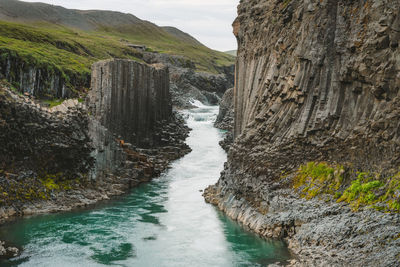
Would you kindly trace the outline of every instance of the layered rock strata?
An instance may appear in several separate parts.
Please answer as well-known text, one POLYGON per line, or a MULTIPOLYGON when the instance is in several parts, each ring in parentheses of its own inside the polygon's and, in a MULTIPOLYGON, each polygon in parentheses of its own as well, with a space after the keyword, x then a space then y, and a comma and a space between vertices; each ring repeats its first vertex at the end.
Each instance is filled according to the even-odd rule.
MULTIPOLYGON (((374 265, 385 266, 397 266, 400 260, 399 225, 399 215, 381 213, 366 208, 354 213, 342 204, 314 200, 310 201, 302 200, 292 186, 292 174, 302 165, 312 161, 322 161, 349 166, 353 171, 378 172, 381 178, 395 174, 400 166, 400 97, 399 93, 400 83, 400 3, 396 1, 338 1, 334 0, 314 1, 288 1, 244 0, 238 6, 238 17, 233 25, 239 46, 234 94, 235 110, 235 142, 229 151, 228 161, 218 183, 206 191, 206 199, 263 236, 285 238, 299 258, 298 264, 308 266, 345 266, 349 265, 364 266, 374 265)), ((352 184, 349 176, 344 183, 352 184)))

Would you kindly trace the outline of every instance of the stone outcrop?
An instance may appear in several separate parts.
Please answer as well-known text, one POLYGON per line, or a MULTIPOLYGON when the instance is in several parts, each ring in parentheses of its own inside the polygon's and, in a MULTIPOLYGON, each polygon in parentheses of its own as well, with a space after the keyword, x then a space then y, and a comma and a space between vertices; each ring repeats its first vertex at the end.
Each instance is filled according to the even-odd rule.
POLYGON ((234 122, 234 109, 233 88, 226 90, 220 102, 219 113, 216 120, 214 125, 218 128, 224 130, 231 131, 233 130, 234 122))
POLYGON ((43 98, 69 98, 77 96, 77 89, 82 88, 88 88, 90 84, 90 76, 82 77, 75 77, 78 75, 68 75, 68 80, 65 79, 65 75, 59 70, 51 66, 44 65, 28 62, 15 53, 5 50, 0 50, 0 79, 6 79, 14 87, 23 93, 28 93, 36 97, 43 98))
POLYGON ((219 113, 215 122, 214 127, 227 131, 224 140, 220 141, 221 146, 224 150, 228 151, 230 146, 233 142, 233 137, 234 115, 234 105, 233 92, 233 88, 226 91, 221 100, 220 103, 219 113))
POLYGON ((92 166, 90 154, 92 149, 88 133, 88 119, 86 115, 80 108, 80 106, 73 107, 74 112, 67 112, 61 115, 59 112, 52 112, 46 108, 42 107, 27 97, 20 96, 6 89, 0 85, 0 154, 1 170, 13 173, 29 170, 35 173, 40 173, 44 174, 51 173, 62 173, 66 176, 75 178, 81 173, 87 172, 92 166))
POLYGON ((204 104, 213 105, 217 105, 219 102, 225 91, 233 86, 232 80, 231 82, 226 74, 213 74, 202 72, 197 72, 193 69, 171 68, 171 90, 174 106, 181 108, 191 108, 190 101, 197 100, 204 104))
POLYGON ((125 181, 125 186, 133 186, 142 181, 147 180, 159 174, 168 167, 169 162, 182 156, 189 152, 190 148, 184 143, 189 131, 180 115, 172 111, 171 99, 169 89, 169 80, 168 69, 161 65, 148 66, 131 60, 116 59, 97 62, 92 67, 92 87, 87 100, 90 115, 89 132, 95 148, 93 155, 96 160, 94 171, 89 175, 96 178, 114 176, 116 172, 125 181))
POLYGON ((191 151, 184 141, 190 132, 182 118, 172 111, 169 90, 168 70, 162 67, 154 67, 127 60, 111 60, 93 65, 93 89, 87 98, 87 105, 76 100, 66 100, 61 105, 51 108, 43 107, 31 96, 20 95, 10 90, 6 84, 0 85, 0 163, 0 223, 17 216, 68 210, 89 205, 101 200, 124 193, 129 189, 158 175, 168 167, 170 162, 191 151))
POLYGON ((169 91, 169 76, 168 69, 162 66, 152 67, 130 60, 115 59, 115 60, 100 61, 92 66, 92 84, 88 99, 89 110, 96 120, 116 134, 122 137, 124 141, 131 143, 140 147, 153 147, 161 144, 162 135, 156 134, 155 128, 167 121, 172 117, 172 112, 171 99, 169 91))
POLYGON ((6 258, 15 257, 19 255, 19 249, 14 247, 10 247, 5 244, 5 242, 1 241, 0 242, 0 259, 2 258, 6 258))
MULTIPOLYGON (((234 92, 235 120, 234 136, 236 141, 229 151, 228 161, 218 183, 206 191, 206 199, 217 205, 231 216, 264 236, 285 238, 299 258, 299 264, 320 266, 325 265, 367 265, 394 266, 399 264, 400 248, 398 238, 400 231, 398 214, 385 214, 365 209, 355 213, 337 203, 301 199, 292 187, 292 175, 301 165, 311 161, 321 161, 346 165, 354 171, 379 172, 382 178, 397 173, 400 165, 400 47, 400 2, 391 0, 341 1, 332 0, 244 1, 238 6, 238 17, 233 25, 239 46, 236 68, 236 80, 234 92)), ((346 184, 352 184, 349 177, 346 184)))
POLYGON ((219 74, 214 74, 203 72, 197 72, 195 63, 181 56, 147 52, 143 53, 143 54, 143 60, 149 64, 162 64, 169 67, 170 75, 170 89, 173 106, 179 109, 191 108, 194 106, 190 103, 194 100, 197 100, 205 104, 214 105, 218 104, 226 90, 232 87, 234 81, 233 74, 234 72, 233 65, 230 67, 218 68, 219 74))

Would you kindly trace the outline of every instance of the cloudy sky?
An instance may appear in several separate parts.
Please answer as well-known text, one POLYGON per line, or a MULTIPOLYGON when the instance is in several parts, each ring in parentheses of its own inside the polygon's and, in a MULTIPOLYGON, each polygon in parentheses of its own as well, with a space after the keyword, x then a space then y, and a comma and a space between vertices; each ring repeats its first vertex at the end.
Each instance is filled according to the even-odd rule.
POLYGON ((96 9, 120 11, 126 13, 130 13, 142 19, 147 20, 162 26, 174 26, 190 34, 207 46, 214 49, 222 51, 232 50, 236 49, 236 41, 232 33, 232 29, 231 25, 236 16, 236 10, 239 0, 23 0, 29 2, 42 2, 77 9, 96 9))

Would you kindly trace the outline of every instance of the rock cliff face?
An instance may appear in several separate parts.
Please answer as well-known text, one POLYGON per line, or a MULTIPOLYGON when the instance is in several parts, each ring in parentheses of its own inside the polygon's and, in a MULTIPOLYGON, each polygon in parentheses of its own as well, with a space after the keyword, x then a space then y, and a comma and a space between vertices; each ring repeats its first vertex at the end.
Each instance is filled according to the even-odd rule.
POLYGON ((0 79, 4 79, 8 81, 17 89, 21 92, 30 94, 36 97, 43 98, 71 98, 77 96, 77 89, 84 88, 88 88, 90 84, 90 77, 75 77, 78 75, 68 75, 68 77, 60 71, 49 66, 46 66, 30 63, 24 60, 13 52, 1 50, 0 53, 0 79))
MULTIPOLYGON (((307 201, 299 198, 292 188, 292 174, 302 165, 312 161, 347 165, 352 171, 377 172, 384 178, 397 173, 400 165, 400 47, 400 2, 371 0, 362 1, 312 0, 273 1, 259 0, 254 1, 242 0, 238 8, 238 17, 233 25, 239 46, 236 68, 236 83, 234 91, 235 111, 235 142, 229 153, 228 162, 217 185, 208 189, 206 193, 207 200, 217 205, 230 215, 264 236, 286 238, 290 246, 299 256, 300 261, 307 265, 342 264, 393 266, 399 263, 398 214, 387 215, 367 209, 354 214, 341 204, 307 201), (370 230, 366 232, 355 230, 363 228, 370 230), (384 244, 378 243, 384 238, 384 244)), ((352 183, 348 176, 347 183, 352 183)))
POLYGON ((171 97, 169 91, 169 76, 168 69, 161 67, 149 67, 131 60, 108 60, 95 63, 92 67, 92 83, 91 90, 89 94, 89 103, 90 111, 96 120, 100 121, 102 125, 111 130, 116 134, 121 136, 125 141, 141 147, 153 147, 161 144, 161 136, 154 130, 159 126, 171 119, 172 115, 171 97))
POLYGON ((169 67, 170 75, 170 88, 173 106, 180 109, 194 107, 189 103, 194 100, 197 100, 205 104, 216 105, 226 91, 233 86, 234 78, 233 79, 234 70, 234 66, 221 68, 216 68, 221 74, 214 74, 203 72, 196 72, 195 63, 181 56, 177 56, 165 54, 145 52, 143 55, 143 60, 149 64, 161 63, 169 67))
POLYGON ((234 109, 233 88, 231 88, 226 91, 221 100, 220 104, 219 113, 215 122, 215 127, 219 128, 220 129, 231 131, 233 130, 234 122, 234 109))
POLYGON ((182 118, 172 112, 169 90, 168 70, 164 68, 157 68, 127 60, 113 60, 98 63, 93 66, 93 88, 89 95, 86 105, 75 100, 68 100, 53 108, 42 107, 31 97, 19 95, 8 88, 7 84, 0 84, 0 223, 12 217, 37 213, 60 211, 85 206, 124 192, 133 187, 158 175, 167 168, 169 163, 189 152, 190 148, 184 143, 189 131, 182 118))
POLYGON ((234 109, 233 88, 226 91, 221 100, 220 103, 219 113, 215 122, 214 127, 227 131, 224 140, 220 141, 221 147, 227 151, 233 142, 233 138, 234 116, 234 109))
POLYGON ((92 66, 92 86, 87 100, 90 115, 89 132, 95 148, 93 155, 96 160, 95 166, 90 176, 95 178, 113 176, 117 173, 125 182, 125 186, 132 186, 143 180, 148 180, 165 169, 170 161, 179 158, 191 150, 184 142, 189 131, 181 117, 176 113, 172 112, 172 104, 169 89, 169 76, 168 69, 162 65, 156 65, 150 66, 130 60, 115 59, 115 60, 100 61, 92 66))
POLYGON ((63 173, 70 178, 75 177, 79 172, 83 173, 90 169, 92 160, 90 156, 91 150, 90 142, 88 134, 88 119, 86 115, 79 111, 67 113, 59 117, 57 113, 52 113, 36 104, 27 98, 19 96, 7 90, 0 84, 0 154, 1 170, 17 173, 20 171, 30 170, 36 173, 63 173))

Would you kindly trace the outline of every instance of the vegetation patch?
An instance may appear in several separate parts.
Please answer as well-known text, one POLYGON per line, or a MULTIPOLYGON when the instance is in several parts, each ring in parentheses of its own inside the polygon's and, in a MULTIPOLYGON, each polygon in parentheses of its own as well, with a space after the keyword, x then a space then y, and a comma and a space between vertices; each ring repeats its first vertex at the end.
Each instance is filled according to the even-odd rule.
POLYGON ((0 188, 0 205, 8 205, 27 202, 37 200, 46 200, 51 198, 54 193, 62 191, 66 191, 78 188, 85 183, 85 179, 66 179, 62 173, 52 174, 46 174, 40 177, 19 177, 0 170, 0 177, 1 181, 0 188))
POLYGON ((378 196, 381 188, 385 185, 382 181, 378 180, 372 175, 364 172, 359 172, 356 180, 352 181, 350 186, 345 190, 341 196, 337 201, 340 202, 345 202, 349 203, 353 210, 357 210, 361 206, 368 206, 376 204, 380 200, 378 196))
POLYGON ((55 99, 51 100, 47 100, 43 101, 50 107, 48 108, 52 108, 54 107, 62 104, 64 100, 62 99, 55 99))
POLYGON ((183 56, 187 59, 195 62, 197 70, 218 73, 218 68, 234 64, 234 57, 218 51, 212 50, 200 44, 186 43, 164 31, 154 32, 143 30, 143 26, 114 29, 100 29, 96 31, 82 31, 53 24, 43 23, 29 25, 0 21, 0 65, 8 60, 19 60, 27 66, 34 66, 49 73, 58 73, 68 82, 79 80, 84 82, 90 74, 90 68, 93 63, 102 59, 117 58, 133 59, 142 62, 143 53, 128 46, 128 43, 144 44, 148 47, 147 51, 154 51, 183 56))
POLYGON ((314 162, 310 162, 305 165, 301 166, 297 173, 295 177, 294 184, 294 188, 301 190, 301 196, 310 199, 322 194, 335 194, 339 189, 342 184, 343 180, 343 175, 345 172, 344 167, 340 165, 331 166, 327 163, 323 162, 319 163, 314 162))
POLYGON ((361 207, 373 208, 385 212, 400 212, 400 172, 392 176, 382 176, 378 173, 360 172, 354 172, 350 169, 338 164, 329 164, 325 162, 311 162, 302 165, 296 173, 294 180, 293 187, 299 192, 300 196, 309 199, 327 197, 334 199, 338 202, 344 202, 349 204, 353 211, 357 211, 361 207))

